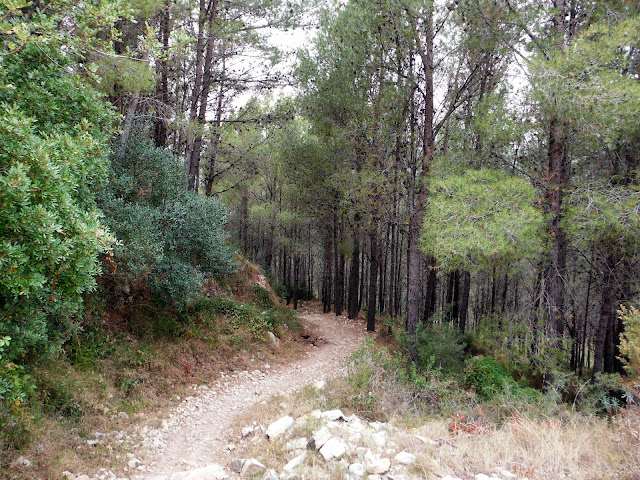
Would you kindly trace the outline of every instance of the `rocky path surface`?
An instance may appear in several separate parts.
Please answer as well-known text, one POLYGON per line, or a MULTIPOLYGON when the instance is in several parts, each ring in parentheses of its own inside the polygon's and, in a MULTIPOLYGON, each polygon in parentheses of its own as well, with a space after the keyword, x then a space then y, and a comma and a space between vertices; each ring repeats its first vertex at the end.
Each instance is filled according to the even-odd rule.
POLYGON ((228 464, 232 456, 228 447, 234 431, 242 427, 241 418, 255 405, 275 395, 286 394, 330 376, 340 375, 347 357, 357 349, 366 335, 365 326, 360 322, 329 314, 304 313, 302 319, 319 339, 310 345, 304 357, 292 363, 271 367, 264 365, 261 370, 247 371, 221 377, 211 385, 198 387, 193 395, 184 399, 168 418, 162 422, 162 429, 146 431, 143 448, 130 463, 132 478, 147 479, 169 477, 174 473, 214 463, 224 465, 228 464))

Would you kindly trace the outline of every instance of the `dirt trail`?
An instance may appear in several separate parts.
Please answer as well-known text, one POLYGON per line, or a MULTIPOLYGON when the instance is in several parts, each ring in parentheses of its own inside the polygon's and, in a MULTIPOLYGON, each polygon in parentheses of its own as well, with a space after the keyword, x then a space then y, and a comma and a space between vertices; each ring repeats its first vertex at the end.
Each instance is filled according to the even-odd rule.
POLYGON ((304 313, 301 318, 318 339, 315 345, 310 344, 305 356, 292 363, 270 367, 264 366, 261 370, 247 371, 220 378, 211 385, 199 388, 194 395, 185 399, 163 423, 163 429, 149 431, 145 435, 145 454, 143 460, 144 478, 168 476, 176 472, 215 463, 227 466, 232 454, 226 447, 232 439, 232 433, 245 426, 240 424, 243 416, 256 404, 276 395, 290 393, 306 385, 340 374, 344 364, 344 359, 357 349, 366 335, 364 323, 329 314, 304 313))

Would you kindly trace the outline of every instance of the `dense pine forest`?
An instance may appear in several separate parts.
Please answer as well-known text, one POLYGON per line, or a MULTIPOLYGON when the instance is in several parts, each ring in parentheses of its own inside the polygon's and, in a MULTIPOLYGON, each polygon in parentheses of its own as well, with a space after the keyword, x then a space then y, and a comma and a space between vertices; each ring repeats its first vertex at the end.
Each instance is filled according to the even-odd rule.
MULTIPOLYGON (((631 0, 335 0, 327 2, 271 0, 0 0, 0 445, 5 452, 25 448, 43 416, 79 417, 84 404, 47 369, 92 370, 133 338, 169 343, 178 338, 202 338, 204 312, 231 319, 225 329, 237 351, 285 323, 295 329, 294 309, 317 299, 325 313, 361 318, 403 357, 412 385, 424 386, 436 371, 464 376, 482 399, 505 389, 531 396, 534 389, 575 407, 589 393, 594 411, 609 412, 635 401, 640 360, 640 135, 640 5, 631 0), (252 271, 259 264, 273 290, 245 286, 240 276, 252 271), (236 328, 247 328, 248 337, 232 336, 236 328), (272 291, 290 308, 272 302, 272 291)), ((114 379, 124 399, 144 381, 121 372, 114 379)), ((143 346, 130 348, 126 369, 149 364, 143 346)), ((216 350, 218 340, 197 347, 216 350)))

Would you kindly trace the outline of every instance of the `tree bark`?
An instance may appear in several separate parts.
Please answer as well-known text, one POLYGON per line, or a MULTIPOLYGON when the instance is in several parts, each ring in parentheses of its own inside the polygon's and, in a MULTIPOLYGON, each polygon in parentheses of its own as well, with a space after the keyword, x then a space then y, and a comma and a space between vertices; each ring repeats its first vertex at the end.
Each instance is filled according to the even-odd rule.
POLYGON ((160 104, 156 111, 159 118, 155 119, 154 140, 156 147, 163 148, 167 145, 168 129, 169 91, 168 72, 168 59, 170 31, 170 0, 165 0, 164 6, 160 13, 160 21, 159 40, 162 45, 162 54, 161 58, 157 60, 157 72, 156 101, 160 104))
POLYGON ((423 259, 419 247, 419 242, 423 221, 424 210, 427 200, 427 190, 424 184, 429 177, 435 149, 435 142, 433 125, 434 113, 433 56, 433 5, 429 5, 423 23, 425 27, 425 44, 423 48, 418 29, 415 23, 416 19, 408 11, 415 35, 417 51, 422 61, 422 69, 424 77, 423 94, 424 106, 422 148, 422 155, 418 176, 415 180, 410 201, 410 208, 408 256, 407 295, 407 332, 410 337, 410 355, 413 359, 417 356, 415 349, 415 336, 420 318, 419 314, 421 287, 421 268, 423 259))
POLYGON ((461 273, 462 281, 460 295, 459 321, 458 324, 460 329, 462 333, 465 333, 467 326, 468 312, 471 282, 471 276, 469 271, 464 271, 461 273))
POLYGON ((374 332, 375 330, 376 305, 377 283, 377 277, 379 265, 378 236, 374 226, 370 234, 370 244, 371 251, 370 268, 369 283, 368 300, 367 323, 367 331, 374 332))
POLYGON ((360 279, 360 229, 357 223, 359 220, 359 216, 356 216, 355 224, 353 232, 353 252, 350 265, 349 284, 349 289, 348 296, 349 300, 348 311, 348 318, 352 319, 356 318, 359 312, 359 301, 360 279))
MULTIPOLYGON (((208 13, 209 17, 208 22, 206 22, 206 34, 201 41, 206 45, 204 60, 201 71, 200 82, 198 77, 199 69, 196 73, 196 79, 194 83, 192 106, 190 114, 191 121, 195 121, 195 138, 191 145, 188 155, 187 184, 187 189, 191 191, 197 191, 199 180, 200 160, 204 135, 203 131, 206 121, 206 113, 208 105, 209 96, 209 92, 212 82, 212 69, 214 58, 214 53, 216 38, 213 33, 213 27, 217 19, 218 9, 218 0, 211 0, 208 13)), ((198 48, 202 48, 200 42, 200 35, 198 41, 198 48)), ((201 0, 201 15, 202 13, 202 6, 203 0, 201 0)))
POLYGON ((599 319, 597 329, 595 333, 594 344, 593 376, 598 373, 604 370, 607 335, 609 332, 610 324, 614 322, 614 307, 616 282, 615 273, 616 258, 613 255, 608 258, 607 264, 608 270, 606 273, 602 288, 602 294, 599 319))

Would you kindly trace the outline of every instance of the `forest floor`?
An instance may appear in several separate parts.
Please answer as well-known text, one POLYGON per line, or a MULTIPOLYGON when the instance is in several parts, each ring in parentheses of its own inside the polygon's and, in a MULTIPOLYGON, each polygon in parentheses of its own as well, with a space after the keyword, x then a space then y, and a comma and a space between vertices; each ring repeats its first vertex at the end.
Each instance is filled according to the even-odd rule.
MULTIPOLYGON (((266 364, 252 371, 244 371, 224 376, 209 385, 194 388, 194 394, 183 401, 162 424, 159 429, 148 431, 143 442, 144 446, 136 455, 140 459, 145 478, 167 475, 177 472, 214 463, 227 465, 234 456, 234 441, 241 429, 247 425, 247 418, 256 406, 267 407, 267 400, 277 396, 284 396, 309 384, 343 375, 346 359, 358 348, 367 335, 365 323, 361 320, 349 320, 345 317, 306 310, 301 315, 308 337, 306 350, 300 358, 289 363, 273 366, 266 364)), ((262 412, 266 418, 275 412, 262 412)), ((281 404, 283 416, 287 405, 281 404)))
MULTIPOLYGON (((362 476, 351 475, 351 467, 365 463, 366 455, 353 453, 366 450, 378 461, 389 461, 391 466, 386 476, 370 474, 369 479, 506 480, 511 478, 535 480, 578 479, 640 479, 640 409, 634 409, 610 421, 576 414, 553 418, 543 416, 527 418, 513 415, 494 424, 490 422, 477 426, 443 414, 416 417, 379 399, 386 423, 368 421, 355 415, 324 424, 337 442, 346 441, 350 460, 339 456, 329 461, 309 448, 305 440, 321 427, 322 415, 344 409, 345 416, 358 411, 351 402, 356 393, 346 382, 347 360, 369 336, 374 336, 377 344, 387 342, 384 335, 366 333, 364 319, 349 320, 344 317, 321 313, 317 305, 311 304, 299 312, 304 328, 300 331, 286 330, 291 337, 278 348, 241 352, 239 358, 225 357, 225 362, 212 362, 201 351, 197 354, 206 365, 206 375, 195 377, 183 388, 134 413, 117 412, 115 428, 103 424, 100 432, 87 429, 71 453, 50 464, 44 475, 34 475, 38 458, 35 451, 13 462, 23 474, 6 478, 66 478, 70 480, 179 480, 238 478, 231 467, 234 460, 254 458, 282 474, 263 478, 304 478, 317 480, 356 479, 362 476), (266 426, 286 415, 295 420, 295 424, 280 441, 271 441, 264 435, 266 426), (303 476, 287 472, 287 466, 296 458, 302 460, 303 476), (404 466, 399 463, 398 454, 409 452, 416 463, 404 466), (215 465, 221 469, 207 475, 201 468, 215 465)), ((41 450, 49 450, 46 443, 41 450)))

